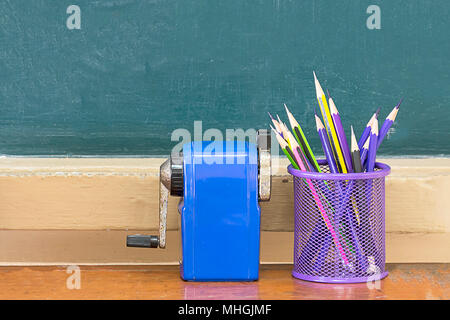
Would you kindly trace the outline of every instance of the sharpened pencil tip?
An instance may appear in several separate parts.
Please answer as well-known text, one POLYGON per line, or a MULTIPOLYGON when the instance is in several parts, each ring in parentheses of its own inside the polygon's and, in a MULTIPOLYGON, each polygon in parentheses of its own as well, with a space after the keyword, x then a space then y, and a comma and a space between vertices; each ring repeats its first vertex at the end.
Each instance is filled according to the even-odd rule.
MULTIPOLYGON (((320 83, 317 78, 315 73, 313 70, 315 84, 316 96, 317 100, 318 98, 319 104, 322 97, 325 97, 325 94, 322 87, 321 87, 320 83)), ((326 101, 326 98, 325 99, 326 101)))
POLYGON ((363 149, 368 149, 369 147, 370 140, 370 136, 369 136, 363 146, 363 149))
POLYGON ((395 121, 397 114, 398 114, 400 105, 403 99, 402 99, 396 107, 394 107, 390 114, 386 117, 386 119, 391 121, 395 121))
POLYGON ((373 123, 372 121, 371 130, 371 134, 373 134, 378 135, 378 130, 379 132, 378 125, 378 120, 376 119, 374 119, 373 123))
POLYGON ((286 105, 287 104, 284 104, 290 125, 293 131, 296 127, 299 128, 300 126, 297 121, 293 115, 289 110, 286 105))
POLYGON ((315 83, 319 83, 318 80, 317 76, 316 75, 315 71, 313 71, 313 74, 315 83))
POLYGON ((288 146, 288 144, 277 132, 276 134, 276 138, 281 148, 284 149, 288 146))
POLYGON ((380 107, 376 110, 375 115, 376 113, 376 118, 378 118, 379 113, 381 109, 381 107, 380 107))
POLYGON ((331 114, 339 114, 339 113, 336 106, 335 105, 334 101, 330 96, 329 101, 329 106, 331 114))
POLYGON ((399 102, 395 108, 399 109, 400 106, 404 98, 402 97, 399 102))
POLYGON ((320 129, 324 129, 324 127, 320 119, 317 115, 318 114, 315 114, 316 126, 317 131, 322 130, 320 129))
POLYGON ((356 140, 355 134, 354 133, 353 126, 351 126, 351 148, 352 152, 355 151, 359 151, 358 144, 356 140))

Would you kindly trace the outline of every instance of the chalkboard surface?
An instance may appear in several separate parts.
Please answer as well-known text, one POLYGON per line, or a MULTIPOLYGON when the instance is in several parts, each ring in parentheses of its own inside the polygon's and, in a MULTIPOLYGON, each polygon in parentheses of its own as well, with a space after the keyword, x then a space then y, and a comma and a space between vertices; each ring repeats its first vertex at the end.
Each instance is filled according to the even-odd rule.
POLYGON ((268 128, 267 111, 280 114, 287 121, 282 104, 286 103, 304 128, 314 150, 320 150, 313 114, 316 103, 312 71, 315 70, 323 87, 329 89, 341 114, 348 135, 351 123, 359 136, 374 109, 382 106, 381 119, 385 117, 401 97, 406 97, 388 140, 384 141, 379 153, 386 155, 449 155, 450 83, 449 0, 346 1, 326 0, 295 1, 279 0, 97 0, 32 0, 4 1, 0 2, 0 153, 10 155, 167 155, 172 147, 171 134, 175 128, 193 129, 194 120, 203 120, 203 128, 268 128), (366 12, 371 3, 380 6, 381 29, 368 29, 366 20, 372 15, 366 12), (68 29, 66 9, 73 3, 80 8, 80 29, 68 29))

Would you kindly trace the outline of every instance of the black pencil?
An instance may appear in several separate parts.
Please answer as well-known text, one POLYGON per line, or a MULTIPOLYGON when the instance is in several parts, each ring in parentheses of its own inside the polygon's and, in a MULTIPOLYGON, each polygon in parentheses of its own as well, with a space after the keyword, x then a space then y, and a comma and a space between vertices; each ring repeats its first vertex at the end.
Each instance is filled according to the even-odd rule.
POLYGON ((359 148, 356 139, 353 129, 352 125, 351 127, 351 152, 353 168, 355 173, 359 173, 362 172, 362 168, 360 154, 359 148))

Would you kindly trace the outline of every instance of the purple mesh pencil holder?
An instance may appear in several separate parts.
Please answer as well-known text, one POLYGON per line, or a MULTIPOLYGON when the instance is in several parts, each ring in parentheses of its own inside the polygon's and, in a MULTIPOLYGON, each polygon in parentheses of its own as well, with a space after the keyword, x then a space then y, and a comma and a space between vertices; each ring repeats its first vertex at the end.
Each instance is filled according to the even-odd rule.
POLYGON ((385 278, 388 273, 385 269, 385 178, 390 172, 390 167, 382 163, 376 163, 374 172, 366 173, 331 174, 328 167, 326 160, 318 160, 322 173, 299 171, 289 165, 288 172, 293 175, 295 202, 294 261, 293 276, 303 280, 331 283, 349 283, 366 282, 385 278))

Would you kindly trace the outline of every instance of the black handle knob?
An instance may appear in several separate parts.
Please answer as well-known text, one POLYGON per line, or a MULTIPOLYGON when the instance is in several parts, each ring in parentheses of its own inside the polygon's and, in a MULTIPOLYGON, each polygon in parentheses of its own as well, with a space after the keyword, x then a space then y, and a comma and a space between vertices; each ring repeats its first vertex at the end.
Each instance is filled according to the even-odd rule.
POLYGON ((150 235, 141 235, 137 234, 139 235, 128 235, 127 238, 127 247, 133 247, 152 248, 158 248, 159 244, 159 240, 158 236, 150 235))

